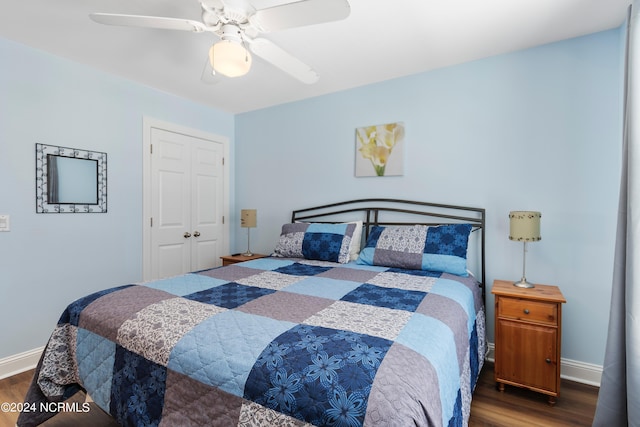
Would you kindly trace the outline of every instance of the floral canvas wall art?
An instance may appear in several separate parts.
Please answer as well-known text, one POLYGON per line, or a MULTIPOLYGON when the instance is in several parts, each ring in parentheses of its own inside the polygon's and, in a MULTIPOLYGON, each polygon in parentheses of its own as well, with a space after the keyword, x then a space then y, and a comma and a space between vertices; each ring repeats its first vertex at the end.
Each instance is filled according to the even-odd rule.
POLYGON ((404 155, 403 151, 404 133, 404 123, 400 122, 386 124, 360 127, 356 129, 356 150, 355 173, 356 177, 381 176, 396 176, 403 175, 403 171, 404 155))

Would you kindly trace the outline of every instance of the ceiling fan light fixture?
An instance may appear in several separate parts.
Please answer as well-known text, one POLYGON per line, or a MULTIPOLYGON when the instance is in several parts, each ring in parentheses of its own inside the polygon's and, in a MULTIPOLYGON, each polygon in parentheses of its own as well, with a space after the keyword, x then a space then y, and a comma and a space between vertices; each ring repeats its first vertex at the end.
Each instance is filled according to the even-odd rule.
POLYGON ((228 77, 238 77, 247 74, 251 67, 252 57, 245 47, 238 43, 232 40, 222 40, 211 46, 209 53, 209 57, 212 68, 217 72, 228 77))

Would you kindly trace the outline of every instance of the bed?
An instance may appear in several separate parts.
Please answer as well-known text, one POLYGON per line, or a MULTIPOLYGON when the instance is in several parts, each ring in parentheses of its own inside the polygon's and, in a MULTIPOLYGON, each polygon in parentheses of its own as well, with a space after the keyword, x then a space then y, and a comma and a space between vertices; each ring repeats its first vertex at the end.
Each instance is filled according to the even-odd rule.
POLYGON ((78 391, 86 392, 96 404, 123 426, 415 426, 467 425, 472 394, 486 354, 484 296, 484 209, 391 199, 361 199, 294 211, 269 257, 145 283, 124 285, 88 295, 70 304, 62 314, 43 353, 18 420, 18 427, 39 425, 64 407, 49 402, 63 402, 78 391))

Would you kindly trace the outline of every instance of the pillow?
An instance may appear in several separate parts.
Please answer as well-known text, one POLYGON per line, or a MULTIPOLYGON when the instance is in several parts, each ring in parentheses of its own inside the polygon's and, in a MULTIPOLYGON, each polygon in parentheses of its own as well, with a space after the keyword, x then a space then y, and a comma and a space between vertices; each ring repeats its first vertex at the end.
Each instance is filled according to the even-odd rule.
POLYGON ((332 224, 310 223, 294 223, 283 225, 278 243, 272 255, 278 257, 289 257, 345 263, 350 261, 350 249, 352 240, 356 227, 355 223, 332 224))
POLYGON ((351 241, 349 253, 349 260, 353 261, 358 259, 361 248, 362 232, 363 225, 363 221, 353 221, 346 224, 355 224, 355 229, 351 241))
POLYGON ((466 277, 468 273, 466 267, 466 261, 468 238, 472 228, 471 224, 451 224, 431 227, 422 225, 389 227, 373 226, 365 247, 357 259, 358 264, 372 265, 410 269, 439 271, 466 277))

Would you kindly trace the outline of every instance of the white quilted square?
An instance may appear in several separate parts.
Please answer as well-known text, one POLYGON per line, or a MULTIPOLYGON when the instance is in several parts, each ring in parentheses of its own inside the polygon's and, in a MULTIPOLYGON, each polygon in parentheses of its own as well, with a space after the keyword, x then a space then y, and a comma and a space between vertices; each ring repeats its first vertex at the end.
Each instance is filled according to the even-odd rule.
POLYGON ((227 309, 181 298, 172 298, 148 306, 136 313, 135 317, 124 322, 119 329, 117 339, 122 346, 151 360, 166 367, 172 349, 181 338, 196 325, 208 318, 227 309))
POLYGON ((382 272, 366 282, 368 283, 387 288, 396 288, 414 291, 429 292, 436 281, 436 278, 423 276, 411 275, 401 273, 389 272, 382 272))
POLYGON ((385 338, 391 340, 395 339, 413 314, 410 312, 343 301, 336 301, 336 302, 305 320, 303 323, 311 325, 355 332, 385 338))
POLYGON ((244 285, 277 290, 283 289, 290 285, 306 278, 306 276, 295 276, 272 271, 267 271, 262 273, 250 276, 236 281, 236 283, 244 285))

